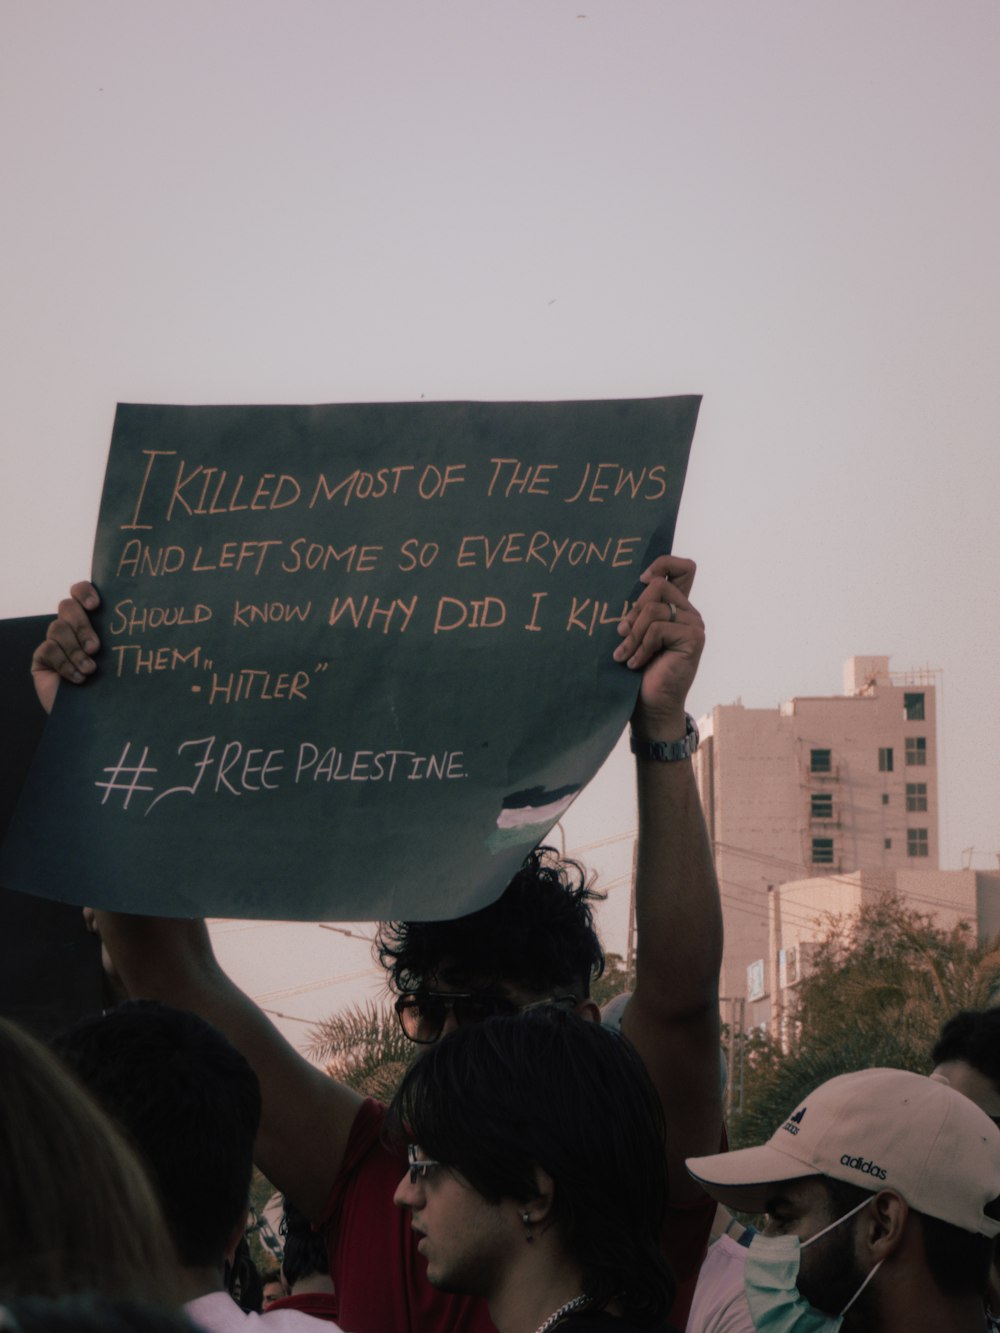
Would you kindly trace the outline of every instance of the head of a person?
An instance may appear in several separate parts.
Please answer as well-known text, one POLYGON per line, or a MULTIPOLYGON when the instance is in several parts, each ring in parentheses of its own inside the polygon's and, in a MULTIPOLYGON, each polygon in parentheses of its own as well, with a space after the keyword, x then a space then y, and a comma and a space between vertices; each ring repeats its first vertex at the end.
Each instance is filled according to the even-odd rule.
POLYGON ((105 1013, 85 1019, 57 1038, 54 1047, 116 1123, 122 1127, 148 1167, 182 1264, 187 1267, 220 1268, 234 1241, 241 1234, 247 1208, 254 1144, 262 1110, 258 1080, 246 1060, 221 1033, 198 1016, 149 1001, 131 1001, 105 1013))
POLYGON ((980 1011, 961 1011, 946 1022, 932 1053, 934 1066, 933 1076, 943 1079, 951 1086, 971 1099, 987 1114, 1000 1123, 1000 1006, 980 1011))
POLYGON ((900 1070, 870 1069, 833 1078, 806 1097, 764 1146, 688 1160, 688 1168, 710 1195, 729 1208, 767 1215, 762 1239, 754 1239, 747 1262, 747 1288, 752 1316, 758 1319, 759 1302, 804 1299, 816 1310, 833 1317, 844 1314, 844 1328, 888 1329, 884 1307, 885 1281, 880 1287, 878 1269, 894 1263, 907 1281, 925 1281, 945 1299, 983 1298, 993 1239, 1000 1231, 1000 1130, 976 1106, 941 1081, 900 1070), (798 1260, 797 1282, 783 1293, 774 1287, 761 1296, 754 1277, 772 1261, 786 1262, 790 1256, 798 1260))
POLYGON ((18 1297, 58 1298, 88 1292, 116 1298, 171 1303, 177 1294, 176 1258, 153 1188, 141 1162, 108 1117, 48 1049, 10 1021, 0 1019, 0 1292, 6 1300, 18 1297))
POLYGON ((404 1032, 413 1040, 426 1045, 454 1027, 496 1014, 514 1013, 530 1004, 555 1000, 596 1020, 599 1011, 589 998, 591 982, 603 973, 605 957, 594 926, 592 905, 603 896, 587 886, 585 871, 573 861, 561 859, 552 848, 540 847, 531 853, 503 893, 496 901, 472 914, 447 921, 383 923, 376 940, 376 952, 398 996, 397 1009, 404 1032))
POLYGON ((284 1284, 280 1267, 272 1267, 261 1274, 262 1290, 262 1309, 266 1311, 273 1303, 286 1297, 289 1293, 284 1284))
POLYGON ((322 1232, 314 1230, 306 1216, 286 1198, 284 1204, 281 1231, 284 1240, 281 1268, 281 1274, 289 1290, 294 1291, 295 1287, 305 1279, 318 1276, 329 1276, 329 1259, 326 1238, 322 1232))
POLYGON ((546 1007, 521 1015, 492 1017, 449 1033, 410 1068, 390 1108, 386 1127, 395 1143, 407 1142, 412 1164, 397 1190, 396 1204, 409 1210, 431 1282, 444 1289, 490 1298, 524 1276, 526 1252, 556 1255, 580 1274, 581 1291, 597 1309, 615 1302, 632 1321, 643 1326, 662 1321, 672 1299, 674 1282, 657 1243, 667 1198, 663 1117, 659 1101, 640 1058, 625 1039, 560 1008, 546 1007))

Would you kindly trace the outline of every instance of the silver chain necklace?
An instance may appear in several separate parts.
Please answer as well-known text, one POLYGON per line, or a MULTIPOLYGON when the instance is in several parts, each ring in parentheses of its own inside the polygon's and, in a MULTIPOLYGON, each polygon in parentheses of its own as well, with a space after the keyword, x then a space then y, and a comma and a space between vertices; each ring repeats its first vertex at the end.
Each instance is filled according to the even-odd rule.
POLYGON ((536 1331, 536 1333, 547 1333, 562 1318, 567 1314, 581 1307, 588 1299, 585 1295, 580 1294, 560 1307, 546 1318, 536 1331))

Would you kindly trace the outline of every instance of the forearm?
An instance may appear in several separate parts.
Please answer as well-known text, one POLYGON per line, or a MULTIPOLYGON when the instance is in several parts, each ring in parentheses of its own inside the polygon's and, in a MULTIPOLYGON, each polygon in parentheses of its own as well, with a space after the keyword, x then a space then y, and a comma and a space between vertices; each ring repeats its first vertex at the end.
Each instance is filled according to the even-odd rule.
POLYGON ((186 1002, 196 998, 224 976, 215 959, 205 921, 148 917, 116 912, 95 911, 94 920, 115 971, 132 998, 149 999, 200 1012, 199 1006, 186 1002))
MULTIPOLYGON (((718 983, 722 957, 722 919, 718 883, 691 759, 665 763, 637 756, 639 823, 636 904, 638 934, 637 989, 643 992, 643 1002, 656 1010, 661 1022, 707 1020, 714 1029, 718 1028, 718 983)), ((678 739, 659 735, 650 739, 678 739)))
POLYGON ((638 757, 639 845, 636 891, 636 909, 638 942, 635 989, 622 1023, 623 1032, 635 1043, 659 1092, 666 1123, 671 1203, 684 1205, 698 1200, 702 1190, 686 1173, 684 1158, 718 1150, 722 1131, 718 986, 722 946, 721 907, 709 842, 690 760, 665 763, 638 757))

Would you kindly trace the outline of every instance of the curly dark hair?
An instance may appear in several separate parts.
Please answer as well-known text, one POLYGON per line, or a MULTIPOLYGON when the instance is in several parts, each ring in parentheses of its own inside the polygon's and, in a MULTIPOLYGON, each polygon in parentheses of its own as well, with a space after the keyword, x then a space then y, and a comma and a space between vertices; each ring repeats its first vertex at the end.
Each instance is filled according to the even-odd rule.
POLYGON ((555 987, 567 987, 581 998, 589 997, 591 982, 601 976, 605 963, 604 952, 594 926, 592 905, 606 896, 588 887, 584 869, 575 861, 560 858, 554 848, 542 846, 533 850, 498 900, 472 914, 448 921, 383 923, 375 940, 375 952, 399 994, 418 990, 433 979, 455 987, 488 987, 507 982, 537 994, 555 987))
POLYGON ((447 1034, 411 1066, 387 1113, 386 1136, 393 1146, 415 1141, 430 1158, 457 1171, 467 1184, 489 1202, 525 1201, 537 1194, 536 1164, 554 1180, 552 1219, 566 1249, 583 1271, 583 1289, 596 1310, 620 1300, 628 1322, 641 1327, 660 1325, 672 1301, 676 1284, 658 1242, 667 1202, 664 1119, 660 1102, 640 1057, 624 1036, 565 1012, 549 1008, 522 1015, 493 1017, 447 1034))

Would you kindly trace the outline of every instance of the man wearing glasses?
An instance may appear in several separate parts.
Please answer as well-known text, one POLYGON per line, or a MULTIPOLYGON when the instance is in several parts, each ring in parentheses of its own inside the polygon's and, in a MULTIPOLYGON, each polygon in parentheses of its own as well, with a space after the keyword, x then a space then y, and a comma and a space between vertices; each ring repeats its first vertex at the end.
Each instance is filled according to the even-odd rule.
MULTIPOLYGON (((666 1127, 670 1212, 661 1243, 681 1288, 670 1320, 682 1327, 715 1207, 682 1167, 685 1157, 717 1151, 721 1137, 718 989, 722 934, 718 887, 690 760, 698 735, 684 708, 704 643, 704 624, 688 598, 696 569, 692 561, 664 555, 643 574, 644 592, 621 626, 614 660, 642 678, 631 725, 637 768, 639 819, 636 907, 639 942, 635 987, 620 1026, 640 1054, 661 1101, 666 1127)), ((99 913, 97 926, 130 994, 192 1009, 219 1027, 248 1059, 260 1078, 264 1109, 255 1160, 274 1185, 327 1232, 341 1325, 355 1333, 400 1333, 407 1329, 445 1333, 487 1333, 492 1327, 483 1301, 446 1295, 429 1285, 405 1218, 393 1207, 392 1196, 405 1164, 380 1142, 384 1108, 332 1080, 299 1055, 217 966, 203 923, 99 913)), ((380 934, 380 954, 402 999, 397 1012, 407 1034, 426 1045, 451 1028, 494 1014, 550 1002, 599 1022, 589 989, 604 960, 591 920, 590 895, 576 869, 536 852, 497 903, 459 922, 392 924, 380 934)), ((97 641, 85 612, 98 604, 90 584, 77 584, 33 661, 40 697, 50 705, 59 677, 79 683, 92 672, 97 641)))
POLYGON ((388 1111, 387 1125, 392 1142, 408 1149, 409 1168, 396 1187, 396 1204, 408 1212, 430 1283, 447 1291, 473 1293, 486 1300, 498 1333, 533 1333, 538 1330, 664 1333, 675 1284, 659 1243, 667 1196, 662 1114, 657 1095, 634 1048, 612 1031, 550 1005, 523 1016, 490 1018, 450 1033, 411 1066, 388 1111))

